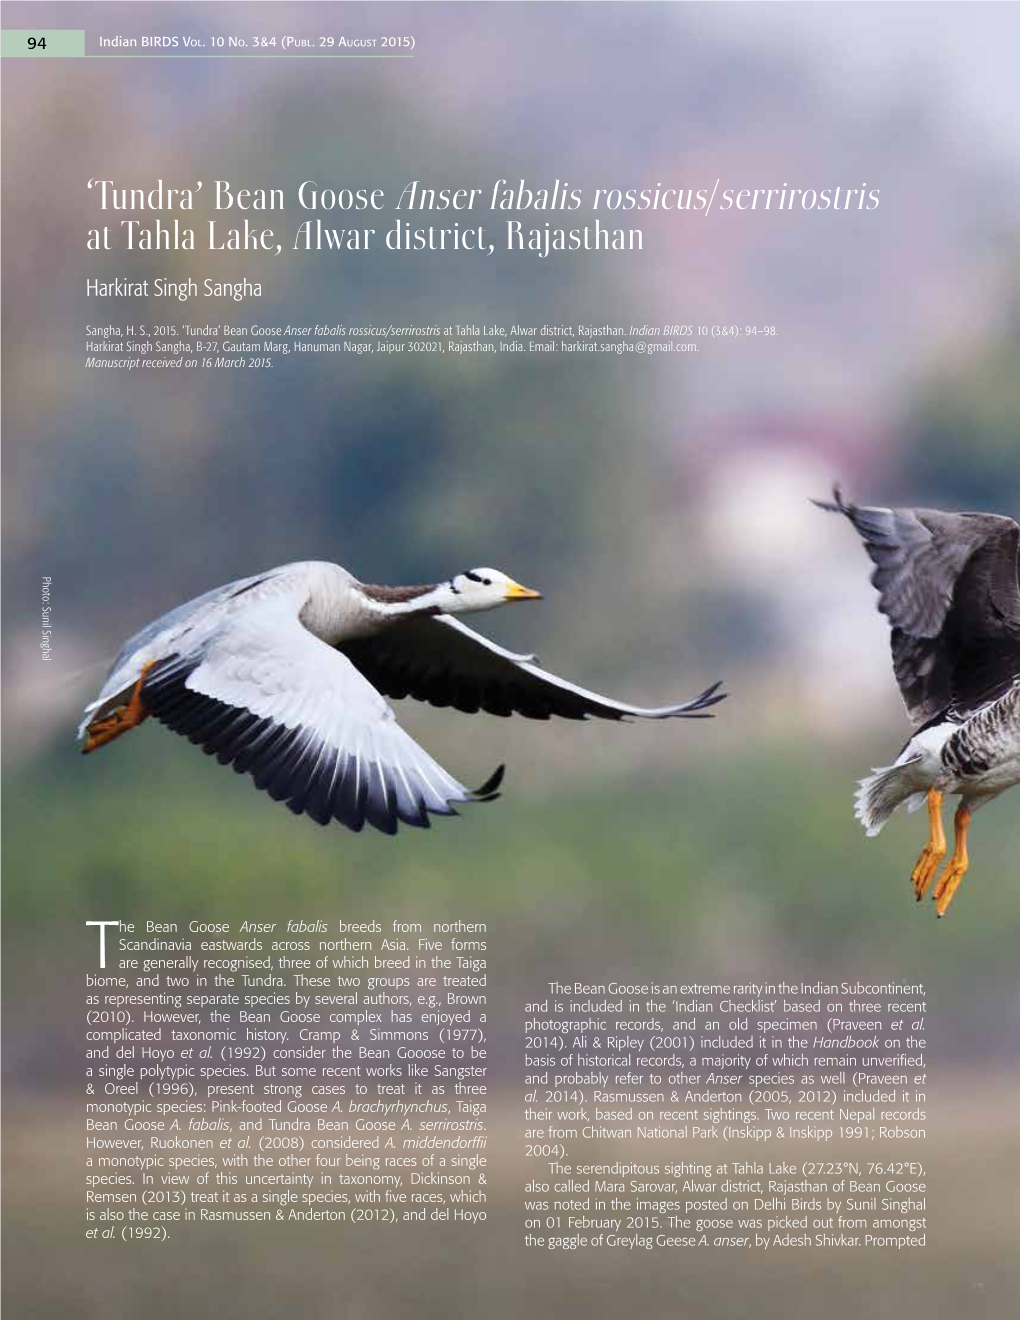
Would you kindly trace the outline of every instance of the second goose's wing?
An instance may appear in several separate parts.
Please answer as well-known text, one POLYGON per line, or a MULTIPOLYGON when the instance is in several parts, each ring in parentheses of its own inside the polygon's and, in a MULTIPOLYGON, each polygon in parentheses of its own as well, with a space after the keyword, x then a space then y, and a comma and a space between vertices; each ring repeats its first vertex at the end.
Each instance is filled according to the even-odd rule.
POLYGON ((1020 590, 1017 577, 1019 527, 1011 518, 986 514, 952 513, 923 509, 866 507, 844 502, 837 489, 835 503, 817 502, 827 510, 844 513, 856 528, 875 567, 871 580, 879 593, 879 610, 890 618, 893 667, 910 717, 919 726, 948 712, 964 717, 1008 692, 1020 674, 1020 590))
POLYGON ((674 717, 709 718, 705 709, 725 699, 718 682, 688 702, 659 708, 641 708, 597 695, 541 669, 533 656, 512 653, 445 614, 393 625, 378 636, 343 644, 343 651, 373 687, 395 699, 410 697, 441 707, 451 707, 470 714, 480 711, 503 716, 515 714, 543 720, 554 716, 581 720, 589 716, 617 720, 632 718, 664 719, 674 717))
POLYGON ((156 718, 226 764, 251 775, 257 787, 324 825, 334 818, 358 831, 366 822, 387 833, 395 833, 398 821, 428 827, 430 814, 452 815, 452 803, 492 799, 502 776, 501 770, 475 793, 454 779, 400 728, 389 705, 344 656, 307 631, 297 615, 304 598, 278 596, 231 618, 206 646, 201 657, 169 657, 151 669, 141 692, 143 704, 156 718))

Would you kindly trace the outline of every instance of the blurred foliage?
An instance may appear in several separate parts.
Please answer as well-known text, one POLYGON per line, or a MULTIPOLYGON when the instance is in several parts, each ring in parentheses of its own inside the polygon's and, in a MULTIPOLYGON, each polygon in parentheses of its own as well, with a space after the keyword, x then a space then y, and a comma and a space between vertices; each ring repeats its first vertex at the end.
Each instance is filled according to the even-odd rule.
POLYGON ((464 809, 461 820, 437 820, 430 831, 403 829, 395 839, 319 827, 256 794, 246 776, 234 776, 160 730, 148 730, 85 762, 69 751, 52 752, 7 785, 5 918, 17 945, 30 948, 33 930, 52 938, 55 919, 67 939, 81 921, 101 915, 141 921, 254 920, 319 917, 489 920, 498 930, 500 979, 552 958, 584 970, 662 966, 662 975, 781 975, 794 966, 828 980, 840 966, 861 974, 937 977, 945 986, 1006 976, 1014 964, 1020 900, 1013 883, 1015 832, 1008 798, 980 815, 973 835, 974 868, 946 922, 936 922, 931 904, 914 905, 907 878, 927 830, 923 818, 896 817, 877 842, 866 841, 851 817, 852 774, 868 755, 860 751, 820 758, 805 746, 775 746, 665 776, 650 775, 539 800, 526 796, 526 765, 510 764, 505 794, 497 804, 464 809))

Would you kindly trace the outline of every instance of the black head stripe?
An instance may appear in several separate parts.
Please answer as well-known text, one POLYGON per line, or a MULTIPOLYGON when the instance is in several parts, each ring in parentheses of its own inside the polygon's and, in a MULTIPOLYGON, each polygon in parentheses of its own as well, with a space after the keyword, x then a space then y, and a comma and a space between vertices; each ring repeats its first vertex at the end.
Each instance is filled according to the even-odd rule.
POLYGON ((469 570, 463 574, 466 578, 476 583, 481 584, 483 580, 476 572, 469 570))

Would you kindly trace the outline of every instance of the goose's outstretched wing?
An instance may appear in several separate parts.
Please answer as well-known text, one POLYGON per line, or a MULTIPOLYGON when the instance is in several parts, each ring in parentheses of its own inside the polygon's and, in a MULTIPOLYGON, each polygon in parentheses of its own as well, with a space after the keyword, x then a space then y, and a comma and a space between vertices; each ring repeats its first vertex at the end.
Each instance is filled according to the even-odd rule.
POLYGON ((539 668, 534 656, 514 653, 479 635, 449 615, 439 615, 395 624, 377 636, 345 643, 341 648, 372 686, 393 699, 412 697, 439 707, 451 707, 470 714, 480 711, 502 716, 516 714, 544 720, 554 716, 581 720, 589 716, 617 720, 632 718, 664 719, 673 717, 710 718, 706 709, 725 699, 718 682, 688 702, 659 708, 643 708, 616 701, 586 690, 539 668))
POLYGON ((389 705, 344 656, 312 635, 299 621, 300 601, 278 596, 231 618, 197 657, 170 657, 150 669, 141 692, 143 704, 156 718, 226 764, 251 775, 257 787, 324 825, 334 818, 356 831, 366 823, 393 834, 399 821, 427 828, 430 814, 453 815, 453 803, 492 800, 502 778, 502 767, 477 791, 469 790, 446 772, 400 728, 389 705))
POLYGON ((1019 526, 1011 518, 979 513, 949 513, 924 509, 862 507, 844 501, 837 487, 833 503, 816 501, 820 508, 844 514, 855 526, 875 567, 871 580, 879 593, 879 610, 890 618, 894 672, 911 719, 919 726, 948 714, 964 717, 1008 692, 1020 675, 1020 585, 1018 581, 1019 526))

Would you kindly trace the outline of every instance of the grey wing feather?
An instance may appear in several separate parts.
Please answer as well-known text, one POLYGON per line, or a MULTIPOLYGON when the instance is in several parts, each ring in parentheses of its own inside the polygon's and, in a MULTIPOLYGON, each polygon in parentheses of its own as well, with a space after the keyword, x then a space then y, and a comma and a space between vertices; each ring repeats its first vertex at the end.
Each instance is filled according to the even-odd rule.
POLYGON ((1020 591, 1017 574, 1020 527, 1010 518, 980 513, 953 513, 924 509, 867 507, 845 502, 837 487, 834 503, 815 501, 821 508, 844 514, 856 528, 875 567, 871 579, 879 594, 879 610, 889 617, 894 671, 911 719, 919 726, 949 713, 963 717, 1007 692, 1020 672, 1020 591))
POLYGON ((534 656, 514 653, 501 647, 445 614, 394 625, 378 636, 344 643, 341 649, 374 687, 393 699, 410 697, 441 707, 451 707, 470 714, 480 711, 502 716, 516 714, 544 720, 554 716, 573 719, 593 717, 616 720, 632 718, 664 719, 673 717, 708 718, 707 708, 725 699, 718 682, 688 702, 659 708, 641 708, 600 696, 541 669, 534 656))

